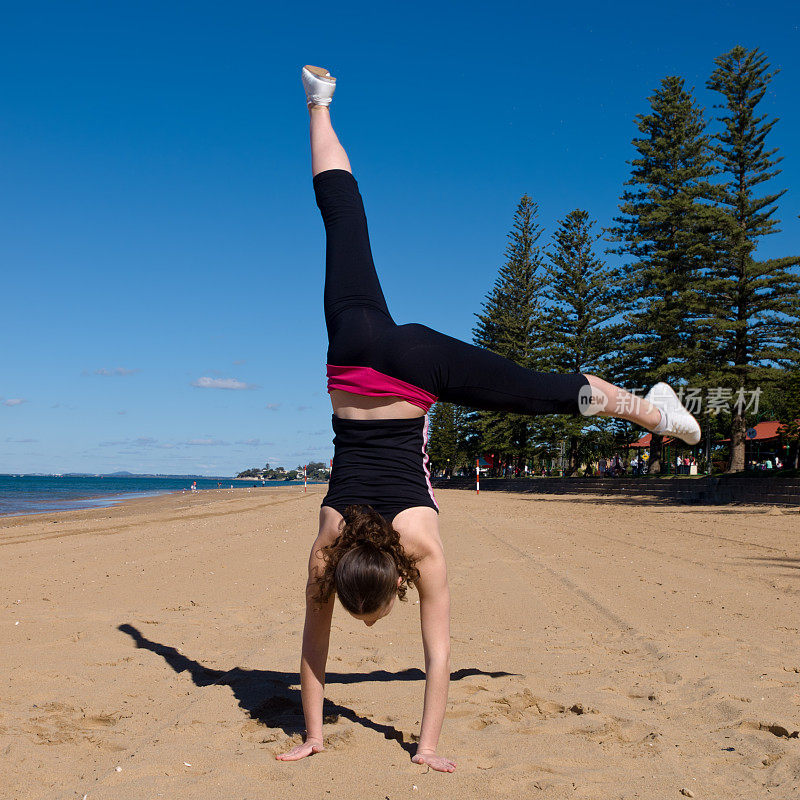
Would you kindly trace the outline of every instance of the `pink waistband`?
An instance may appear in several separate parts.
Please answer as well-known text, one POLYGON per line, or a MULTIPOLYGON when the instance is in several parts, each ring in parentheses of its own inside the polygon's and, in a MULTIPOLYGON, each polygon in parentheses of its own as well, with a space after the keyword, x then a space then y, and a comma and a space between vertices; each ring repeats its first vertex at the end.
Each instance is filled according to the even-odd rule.
POLYGON ((436 396, 414 385, 367 367, 355 366, 343 366, 327 365, 327 382, 328 392, 335 389, 365 396, 396 396, 422 408, 427 412, 437 400, 436 396))

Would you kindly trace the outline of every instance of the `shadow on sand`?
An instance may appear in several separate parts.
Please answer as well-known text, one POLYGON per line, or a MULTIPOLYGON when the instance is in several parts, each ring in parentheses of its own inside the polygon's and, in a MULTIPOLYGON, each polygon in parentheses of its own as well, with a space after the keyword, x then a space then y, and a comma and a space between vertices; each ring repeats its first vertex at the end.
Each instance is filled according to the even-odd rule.
MULTIPOLYGON (((148 639, 130 624, 120 624, 117 629, 133 638, 137 648, 147 649, 162 657, 176 673, 188 672, 197 687, 226 685, 230 687, 240 706, 253 719, 271 728, 280 728, 289 736, 305 731, 299 686, 300 678, 298 673, 269 670, 248 670, 237 667, 227 670, 210 669, 180 653, 177 649, 148 639)), ((330 725, 342 717, 383 735, 386 739, 398 742, 403 749, 411 755, 415 754, 414 736, 387 724, 382 724, 360 715, 351 709, 325 699, 323 709, 323 721, 330 725)), ((326 683, 348 684, 375 681, 424 681, 425 673, 416 667, 394 672, 376 670, 366 673, 326 673, 326 683)), ((455 681, 477 675, 494 678, 515 675, 501 671, 489 672, 473 668, 459 670, 451 674, 451 680, 455 681)))

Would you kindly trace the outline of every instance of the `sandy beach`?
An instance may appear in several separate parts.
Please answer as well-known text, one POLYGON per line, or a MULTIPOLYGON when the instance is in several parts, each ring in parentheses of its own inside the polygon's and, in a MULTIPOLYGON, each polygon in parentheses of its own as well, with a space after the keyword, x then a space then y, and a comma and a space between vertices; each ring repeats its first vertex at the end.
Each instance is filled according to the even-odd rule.
POLYGON ((795 798, 800 796, 800 557, 800 513, 760 507, 685 507, 625 499, 438 491, 453 603, 452 688, 439 751, 459 764, 455 774, 436 773, 409 762, 422 707, 423 661, 415 594, 371 630, 336 608, 328 667, 325 753, 293 764, 274 760, 302 731, 298 678, 306 558, 313 539, 323 486, 223 490, 136 500, 114 508, 0 519, 1 690, 0 703, 0 795, 17 800, 75 798, 91 800, 313 798, 593 798, 795 798))

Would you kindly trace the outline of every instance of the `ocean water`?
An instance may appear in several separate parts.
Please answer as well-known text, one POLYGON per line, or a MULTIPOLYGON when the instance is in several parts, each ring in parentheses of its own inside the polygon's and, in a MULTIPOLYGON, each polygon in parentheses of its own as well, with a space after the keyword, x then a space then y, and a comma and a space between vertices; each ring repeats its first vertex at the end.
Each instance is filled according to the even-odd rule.
MULTIPOLYGON (((46 513, 64 510, 107 506, 129 499, 190 490, 192 483, 196 481, 198 490, 216 489, 220 486, 226 488, 232 485, 237 488, 261 485, 255 481, 233 480, 229 478, 121 477, 72 477, 0 476, 0 516, 46 513)), ((264 486, 302 485, 302 481, 281 482, 267 482, 264 486)))

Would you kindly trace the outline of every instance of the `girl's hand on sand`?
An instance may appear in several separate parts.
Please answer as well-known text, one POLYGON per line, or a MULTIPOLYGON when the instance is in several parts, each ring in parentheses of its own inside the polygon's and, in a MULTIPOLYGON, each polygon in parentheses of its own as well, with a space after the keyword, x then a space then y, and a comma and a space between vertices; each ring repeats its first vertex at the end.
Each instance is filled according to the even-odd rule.
POLYGON ((321 740, 310 739, 296 746, 286 753, 276 755, 276 760, 289 761, 295 761, 323 751, 324 747, 321 740))
POLYGON ((426 764, 436 771, 446 772, 451 773, 455 771, 456 765, 452 760, 439 756, 435 752, 429 751, 417 752, 412 758, 412 762, 420 764, 426 764))

